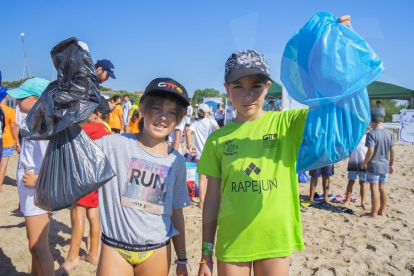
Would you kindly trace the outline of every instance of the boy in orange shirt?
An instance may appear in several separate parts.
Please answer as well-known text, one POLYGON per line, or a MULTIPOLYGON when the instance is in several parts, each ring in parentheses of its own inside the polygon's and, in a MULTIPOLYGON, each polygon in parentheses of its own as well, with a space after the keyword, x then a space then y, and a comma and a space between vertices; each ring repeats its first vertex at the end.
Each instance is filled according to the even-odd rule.
POLYGON ((15 137, 15 132, 13 130, 17 127, 15 123, 16 119, 16 114, 14 109, 7 106, 6 104, 8 96, 6 88, 0 91, 0 105, 4 112, 5 118, 5 126, 3 136, 3 151, 1 160, 0 165, 0 196, 4 195, 4 192, 2 191, 2 187, 9 159, 13 154, 13 147, 15 147, 18 151, 20 148, 18 137, 15 137))
POLYGON ((121 106, 119 105, 121 101, 121 97, 116 95, 112 97, 110 101, 111 103, 116 105, 115 109, 111 112, 109 114, 107 118, 107 122, 110 126, 112 130, 113 133, 121 133, 121 131, 124 127, 123 122, 123 110, 121 106))

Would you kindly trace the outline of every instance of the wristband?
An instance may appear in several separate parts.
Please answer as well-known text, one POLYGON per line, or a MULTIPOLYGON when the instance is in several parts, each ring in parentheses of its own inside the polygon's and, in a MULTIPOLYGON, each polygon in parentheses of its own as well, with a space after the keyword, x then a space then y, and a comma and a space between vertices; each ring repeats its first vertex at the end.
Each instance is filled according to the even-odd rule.
MULTIPOLYGON (((199 264, 206 264, 206 263, 205 259, 204 261, 200 261, 199 264)), ((209 262, 210 264, 214 264, 214 261, 210 260, 209 262)))
POLYGON ((176 253, 176 256, 183 256, 187 255, 187 252, 182 252, 184 253, 176 253))
POLYGON ((176 259, 174 263, 177 265, 188 265, 190 269, 190 271, 192 271, 191 266, 189 264, 187 259, 176 259))
POLYGON ((208 249, 202 249, 202 252, 206 255, 212 255, 213 251, 212 251, 208 249))
POLYGON ((213 251, 214 247, 214 243, 204 242, 202 242, 202 247, 203 249, 207 249, 211 251, 213 251))

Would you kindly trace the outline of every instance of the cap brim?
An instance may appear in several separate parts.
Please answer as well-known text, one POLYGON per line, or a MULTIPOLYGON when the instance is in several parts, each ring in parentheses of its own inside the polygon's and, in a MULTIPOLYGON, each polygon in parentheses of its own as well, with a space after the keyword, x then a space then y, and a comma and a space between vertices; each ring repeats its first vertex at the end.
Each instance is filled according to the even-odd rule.
POLYGON ((108 70, 109 71, 107 71, 109 76, 111 77, 109 78, 115 79, 116 79, 116 78, 113 72, 108 70))
POLYGON ((140 99, 140 104, 145 97, 145 96, 153 94, 159 92, 163 93, 167 93, 173 97, 177 98, 179 100, 187 107, 190 105, 189 101, 184 97, 177 93, 170 93, 165 90, 151 90, 151 91, 146 93, 142 95, 140 99))
POLYGON ((239 69, 228 74, 225 78, 225 82, 227 83, 231 83, 236 81, 241 78, 252 75, 259 75, 264 77, 271 81, 272 83, 276 82, 273 80, 266 74, 259 69, 255 68, 242 68, 244 69, 239 69))
POLYGON ((8 89, 7 94, 15 99, 20 99, 25 98, 31 96, 33 96, 34 95, 26 91, 19 88, 15 88, 17 89, 9 90, 8 89))

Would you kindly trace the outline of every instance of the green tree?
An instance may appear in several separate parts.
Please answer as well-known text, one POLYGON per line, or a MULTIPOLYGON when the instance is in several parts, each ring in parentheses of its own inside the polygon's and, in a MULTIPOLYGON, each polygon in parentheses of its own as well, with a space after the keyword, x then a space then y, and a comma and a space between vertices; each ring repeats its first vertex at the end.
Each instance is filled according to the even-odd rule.
POLYGON ((220 97, 220 93, 219 91, 212 88, 208 88, 203 90, 198 89, 194 92, 194 96, 192 98, 192 104, 194 107, 196 103, 197 104, 203 103, 203 99, 206 97, 220 97))
POLYGON ((108 88, 100 85, 100 87, 99 85, 100 91, 114 91, 110 88, 108 88))
POLYGON ((384 107, 385 112, 386 116, 385 114, 384 122, 392 122, 392 115, 395 114, 400 114, 400 110, 408 107, 407 106, 406 104, 400 105, 397 104, 397 101, 388 99, 376 99, 370 101, 370 108, 372 108, 376 106, 376 102, 377 100, 381 101, 381 106, 384 107))
POLYGON ((1 84, 6 87, 15 87, 19 86, 25 81, 28 79, 33 78, 34 77, 29 77, 31 78, 25 78, 20 80, 14 81, 2 81, 1 84))

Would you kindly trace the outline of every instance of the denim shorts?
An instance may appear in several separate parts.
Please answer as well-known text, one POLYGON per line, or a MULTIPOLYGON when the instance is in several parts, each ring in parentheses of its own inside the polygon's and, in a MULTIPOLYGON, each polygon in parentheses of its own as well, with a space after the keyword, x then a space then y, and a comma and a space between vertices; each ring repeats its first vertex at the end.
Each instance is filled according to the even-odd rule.
POLYGON ((383 174, 367 173, 367 178, 368 182, 373 183, 388 183, 388 174, 383 174))
POLYGON ((7 148, 3 148, 2 157, 9 157, 13 156, 13 147, 5 147, 7 148))
POLYGON ((362 171, 349 171, 348 174, 348 179, 351 180, 356 180, 358 175, 359 180, 363 182, 365 182, 367 177, 367 173, 362 171))

